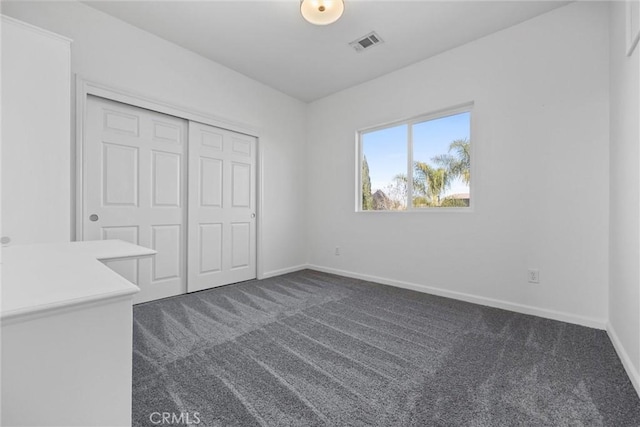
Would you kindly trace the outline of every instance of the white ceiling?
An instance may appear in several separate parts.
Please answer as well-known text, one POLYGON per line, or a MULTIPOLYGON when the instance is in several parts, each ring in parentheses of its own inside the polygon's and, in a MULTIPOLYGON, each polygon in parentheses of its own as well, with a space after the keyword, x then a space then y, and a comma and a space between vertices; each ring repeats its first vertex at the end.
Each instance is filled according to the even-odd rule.
POLYGON ((299 12, 299 0, 259 1, 236 1, 87 1, 86 4, 190 50, 303 101, 309 102, 377 77, 562 6, 568 3, 564 1, 387 1, 345 0, 345 12, 340 20, 328 26, 315 26, 304 21, 299 12), (361 53, 355 52, 348 43, 375 30, 385 42, 361 53))

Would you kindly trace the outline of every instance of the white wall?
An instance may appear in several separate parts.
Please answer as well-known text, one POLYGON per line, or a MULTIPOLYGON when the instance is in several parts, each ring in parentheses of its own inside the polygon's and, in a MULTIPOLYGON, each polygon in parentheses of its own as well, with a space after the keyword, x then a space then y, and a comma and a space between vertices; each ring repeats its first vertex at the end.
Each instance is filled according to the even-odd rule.
POLYGON ((631 57, 626 57, 625 28, 625 6, 623 2, 613 2, 611 6, 610 27, 610 167, 611 171, 610 186, 610 276, 609 303, 609 332, 637 390, 640 394, 640 192, 640 106, 640 48, 637 48, 631 57))
POLYGON ((2 13, 72 38, 72 73, 77 73, 86 79, 121 89, 133 91, 155 99, 201 111, 258 129, 264 158, 263 265, 266 273, 306 263, 304 234, 306 217, 304 198, 306 184, 304 171, 305 151, 305 104, 220 65, 78 2, 55 2, 2 2, 2 13))
POLYGON ((312 103, 308 111, 308 162, 309 250, 309 263, 322 269, 381 281, 603 328, 607 319, 609 159, 608 5, 600 3, 579 3, 570 5, 382 77, 312 103), (355 130, 468 102, 475 101, 473 139, 475 150, 472 181, 475 209, 470 213, 354 213, 356 190, 355 130), (540 285, 526 283, 527 267, 540 268, 540 285), (334 256, 334 247, 340 246, 342 255, 334 256))
POLYGON ((70 130, 70 50, 69 41, 51 33, 3 16, 1 21, 2 89, 2 168, 2 236, 13 244, 65 242, 70 241, 70 159, 69 152, 70 130), (24 52, 39 52, 30 55, 24 52))

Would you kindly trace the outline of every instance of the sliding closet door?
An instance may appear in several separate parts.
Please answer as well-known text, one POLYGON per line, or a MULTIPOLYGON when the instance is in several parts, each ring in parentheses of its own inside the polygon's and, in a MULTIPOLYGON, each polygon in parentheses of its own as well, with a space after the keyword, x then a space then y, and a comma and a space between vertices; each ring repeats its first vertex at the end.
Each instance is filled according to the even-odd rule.
POLYGON ((83 151, 83 240, 119 239, 154 249, 159 253, 153 258, 106 262, 112 269, 140 287, 141 291, 133 301, 137 303, 184 293, 186 289, 185 259, 186 239, 186 155, 187 121, 178 118, 91 96, 87 100, 87 113, 83 151))
POLYGON ((256 138, 193 122, 189 122, 189 203, 188 214, 189 242, 188 273, 189 277, 188 288, 190 292, 256 278, 256 138))

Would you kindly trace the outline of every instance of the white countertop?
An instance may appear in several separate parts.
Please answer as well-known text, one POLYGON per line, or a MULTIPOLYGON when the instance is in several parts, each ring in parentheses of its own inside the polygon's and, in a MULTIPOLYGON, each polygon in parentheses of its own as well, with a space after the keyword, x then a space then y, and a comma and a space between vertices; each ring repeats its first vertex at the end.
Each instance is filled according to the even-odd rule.
POLYGON ((142 257, 154 255, 156 251, 119 240, 104 240, 53 244, 23 245, 8 246, 2 249, 2 270, 0 316, 2 320, 40 312, 74 306, 134 294, 140 289, 116 273, 100 262, 102 260, 142 257))

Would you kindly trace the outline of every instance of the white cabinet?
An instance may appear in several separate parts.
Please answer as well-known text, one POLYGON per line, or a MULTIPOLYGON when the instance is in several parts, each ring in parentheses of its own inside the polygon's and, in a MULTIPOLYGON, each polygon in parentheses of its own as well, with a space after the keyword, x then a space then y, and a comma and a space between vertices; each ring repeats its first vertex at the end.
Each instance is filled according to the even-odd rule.
POLYGON ((100 262, 152 256, 155 251, 118 240, 107 240, 56 244, 14 245, 4 248, 0 311, 1 329, 1 426, 131 426, 132 362, 132 298, 139 289, 100 262))
POLYGON ((1 16, 1 44, 2 64, 1 71, 2 145, 1 158, 2 200, 0 236, 11 239, 11 244, 66 242, 70 241, 71 219, 70 67, 70 40, 14 19, 1 16))

